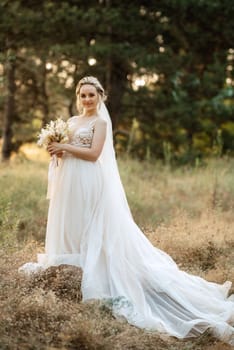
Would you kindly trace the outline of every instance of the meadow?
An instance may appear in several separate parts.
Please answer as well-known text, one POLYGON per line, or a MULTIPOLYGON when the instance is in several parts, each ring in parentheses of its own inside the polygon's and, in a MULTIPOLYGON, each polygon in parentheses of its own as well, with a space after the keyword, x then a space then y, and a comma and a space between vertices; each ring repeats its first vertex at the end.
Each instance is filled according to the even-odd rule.
MULTIPOLYGON (((1 287, 0 349, 103 349, 216 350, 225 350, 231 347, 215 339, 207 332, 197 339, 183 341, 138 329, 128 324, 123 320, 116 320, 101 301, 81 302, 80 284, 82 275, 80 269, 70 266, 53 267, 31 278, 26 278, 18 273, 18 267, 29 261, 35 261, 37 252, 43 252, 48 204, 46 191, 48 158, 45 153, 34 146, 26 145, 18 156, 13 157, 10 164, 0 165, 0 283, 1 287)), ((182 269, 188 272, 199 275, 211 281, 222 283, 227 280, 234 281, 234 176, 234 159, 212 159, 200 166, 171 169, 160 162, 140 162, 127 158, 118 159, 121 175, 133 216, 145 234, 154 245, 170 254, 182 269)))

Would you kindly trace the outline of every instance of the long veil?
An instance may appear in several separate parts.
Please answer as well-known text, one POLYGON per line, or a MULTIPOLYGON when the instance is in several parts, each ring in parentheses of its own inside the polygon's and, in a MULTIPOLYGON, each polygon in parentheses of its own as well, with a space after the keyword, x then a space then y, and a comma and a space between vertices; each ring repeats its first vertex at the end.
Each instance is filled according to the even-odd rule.
POLYGON ((103 170, 105 186, 107 186, 108 190, 111 195, 113 200, 117 203, 118 207, 122 206, 127 211, 130 216, 131 214, 126 197, 119 173, 115 153, 113 142, 112 124, 110 116, 108 111, 104 102, 101 102, 100 108, 98 113, 101 119, 105 120, 107 124, 107 128, 106 137, 103 149, 101 154, 99 158, 103 170))
POLYGON ((209 282, 180 270, 171 257, 164 252, 153 246, 133 220, 121 181, 115 156, 113 142, 111 120, 105 104, 101 103, 99 114, 107 123, 107 134, 103 150, 99 159, 102 167, 104 182, 102 196, 99 205, 99 216, 97 221, 102 228, 101 232, 96 231, 96 241, 90 240, 82 264, 83 274, 82 289, 83 299, 107 299, 111 304, 113 313, 118 316, 124 316, 130 323, 139 327, 171 334, 179 338, 192 337, 203 333, 206 329, 211 328, 216 336, 232 344, 234 329, 226 322, 233 322, 234 312, 234 302, 226 297, 231 285, 228 281, 222 285, 209 282))

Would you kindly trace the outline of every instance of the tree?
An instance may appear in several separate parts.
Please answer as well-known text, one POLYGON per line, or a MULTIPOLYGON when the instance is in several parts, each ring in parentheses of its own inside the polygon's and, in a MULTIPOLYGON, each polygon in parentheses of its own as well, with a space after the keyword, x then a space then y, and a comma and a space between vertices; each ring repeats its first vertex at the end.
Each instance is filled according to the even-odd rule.
MULTIPOLYGON (((5 112, 5 121, 9 119, 9 126, 14 122, 17 127, 17 132, 11 145, 18 145, 25 140, 35 137, 35 126, 29 125, 32 119, 37 126, 60 113, 68 115, 75 112, 74 103, 74 90, 76 82, 85 74, 95 74, 106 86, 109 94, 108 103, 115 130, 125 129, 124 133, 116 132, 123 140, 123 135, 131 135, 131 146, 127 149, 139 157, 163 157, 165 142, 169 144, 175 158, 187 161, 212 151, 213 140, 219 129, 224 131, 224 152, 233 148, 231 138, 233 127, 233 98, 232 73, 233 57, 232 48, 234 28, 232 19, 234 14, 233 4, 228 1, 188 0, 131 1, 130 3, 114 0, 107 0, 86 2, 79 0, 57 2, 52 0, 38 2, 31 0, 6 1, 0 0, 0 43, 3 50, 3 63, 7 66, 7 52, 14 50, 16 61, 14 72, 17 85, 14 92, 15 110, 10 119, 5 112), (133 120, 137 129, 137 140, 133 137, 131 131, 133 120), (21 125, 27 126, 27 138, 23 131, 21 125), (90 58, 95 64, 89 66, 90 58), (226 84, 227 75, 229 79, 226 84)), ((125 136, 125 145, 129 142, 125 136)))
POLYGON ((11 50, 8 54, 8 58, 6 66, 5 64, 6 73, 7 89, 7 93, 5 105, 5 116, 3 134, 3 141, 2 152, 3 160, 9 159, 12 149, 12 124, 15 118, 16 113, 15 106, 15 94, 16 88, 15 79, 16 59, 13 51, 11 50))

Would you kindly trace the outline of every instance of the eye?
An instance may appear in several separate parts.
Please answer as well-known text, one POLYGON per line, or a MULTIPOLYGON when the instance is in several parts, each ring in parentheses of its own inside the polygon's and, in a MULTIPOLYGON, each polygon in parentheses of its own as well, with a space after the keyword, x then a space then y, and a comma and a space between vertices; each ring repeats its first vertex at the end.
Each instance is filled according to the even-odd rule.
POLYGON ((81 98, 85 98, 87 96, 85 94, 81 94, 80 96, 81 98))
POLYGON ((94 93, 90 93, 89 96, 90 97, 94 97, 96 95, 94 93))

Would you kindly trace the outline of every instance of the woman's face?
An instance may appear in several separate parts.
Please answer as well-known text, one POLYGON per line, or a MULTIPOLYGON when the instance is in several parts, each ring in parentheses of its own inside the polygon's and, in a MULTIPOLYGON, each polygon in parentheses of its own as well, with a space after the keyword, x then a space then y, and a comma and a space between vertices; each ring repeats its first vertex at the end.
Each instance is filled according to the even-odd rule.
POLYGON ((79 97, 81 105, 84 109, 86 113, 87 112, 91 113, 96 111, 99 100, 98 92, 97 91, 94 85, 85 84, 80 88, 79 97))

